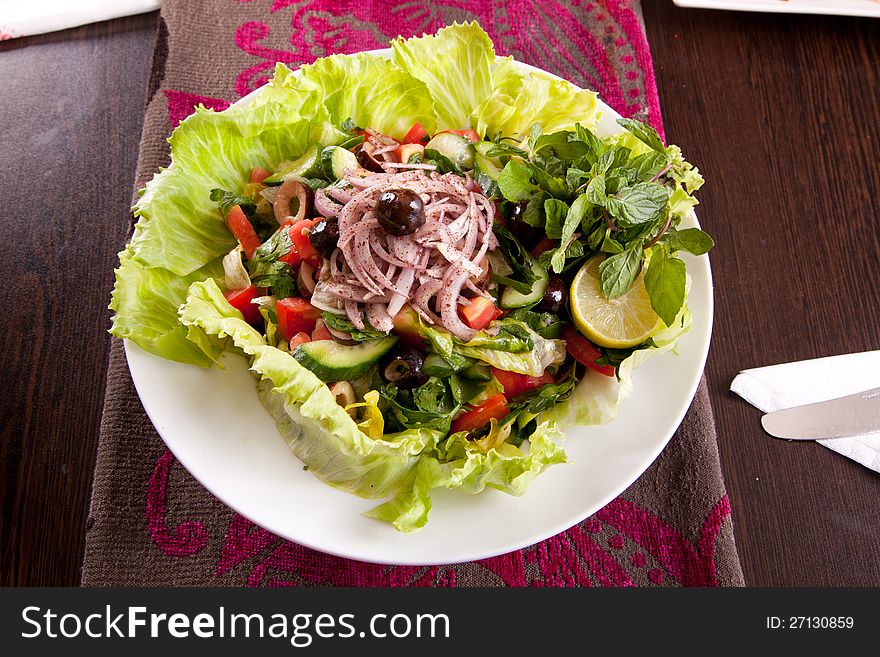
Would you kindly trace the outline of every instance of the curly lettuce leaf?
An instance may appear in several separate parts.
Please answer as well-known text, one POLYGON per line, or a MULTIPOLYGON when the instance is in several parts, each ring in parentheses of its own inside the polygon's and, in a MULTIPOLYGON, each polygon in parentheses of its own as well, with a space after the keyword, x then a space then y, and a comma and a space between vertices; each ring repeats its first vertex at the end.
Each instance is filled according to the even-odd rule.
POLYGON ((455 23, 439 30, 436 34, 407 39, 399 38, 391 42, 393 63, 423 82, 430 92, 438 120, 437 129, 459 129, 469 127, 469 116, 481 102, 493 93, 491 67, 495 59, 493 44, 486 32, 475 22, 461 24, 455 23))
POLYGON ((432 506, 430 493, 433 488, 443 487, 470 494, 478 494, 488 487, 514 495, 522 495, 533 480, 549 466, 567 462, 567 458, 559 442, 565 437, 551 421, 539 425, 531 437, 528 452, 507 443, 486 452, 476 442, 468 440, 463 432, 454 434, 437 446, 433 454, 425 455, 419 462, 409 483, 395 497, 367 512, 368 516, 390 522, 398 531, 406 533, 416 531, 426 524, 432 506))
POLYGON ((424 83, 389 60, 377 56, 361 53, 356 55, 335 55, 323 58, 301 68, 302 75, 290 82, 297 89, 314 91, 321 98, 333 124, 338 125, 350 117, 356 125, 370 128, 398 139, 402 138, 417 120, 431 133, 437 123, 432 97, 424 83))
POLYGON ((230 306, 213 280, 193 283, 179 314, 183 325, 196 327, 211 336, 231 338, 235 346, 252 358, 251 370, 259 376, 258 391, 264 406, 276 422, 280 433, 296 456, 323 482, 342 490, 367 498, 383 497, 396 493, 404 483, 410 481, 422 452, 433 447, 443 435, 430 429, 410 430, 376 439, 365 434, 343 408, 339 406, 326 384, 292 358, 290 354, 268 345, 259 332, 244 321, 239 312, 230 306))
POLYGON ((470 117, 470 123, 478 133, 492 139, 502 136, 506 138, 524 138, 535 123, 540 124, 545 134, 566 130, 573 130, 577 123, 592 129, 599 117, 597 95, 594 91, 582 90, 568 82, 537 71, 525 71, 517 67, 511 58, 499 59, 492 73, 492 93, 483 98, 470 117))
POLYGON ((223 277, 222 258, 218 258, 186 276, 180 276, 164 268, 148 268, 133 258, 130 247, 120 254, 120 267, 116 269, 116 283, 109 308, 115 312, 110 331, 116 337, 131 340, 145 350, 175 361, 194 364, 206 367, 218 358, 222 350, 217 344, 200 336, 195 331, 188 340, 188 331, 177 320, 177 309, 185 298, 190 285, 196 281, 223 277))

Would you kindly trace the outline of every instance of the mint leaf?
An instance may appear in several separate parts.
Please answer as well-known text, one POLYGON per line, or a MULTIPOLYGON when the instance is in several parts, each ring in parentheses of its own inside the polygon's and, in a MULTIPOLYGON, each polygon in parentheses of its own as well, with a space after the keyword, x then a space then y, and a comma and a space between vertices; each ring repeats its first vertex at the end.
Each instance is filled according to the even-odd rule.
POLYGON ((665 147, 657 131, 652 127, 642 122, 631 119, 622 119, 617 119, 617 123, 655 151, 660 152, 665 154, 665 147))
POLYGON ((642 262, 642 253, 640 249, 629 249, 621 253, 609 256, 599 265, 599 275, 603 294, 609 299, 619 298, 629 290, 641 270, 642 262))
POLYGON ((509 201, 518 202, 527 200, 538 188, 531 181, 532 175, 529 168, 515 161, 511 160, 505 166, 499 175, 498 182, 499 188, 503 196, 509 201))
POLYGON ((558 197, 566 195, 566 189, 564 180, 553 176, 535 164, 529 162, 528 166, 535 181, 541 188, 552 196, 558 197))
POLYGON ((669 247, 671 252, 680 251, 686 251, 694 255, 702 255, 706 253, 714 246, 714 242, 710 236, 702 230, 695 228, 688 228, 681 230, 671 230, 667 232, 663 239, 664 243, 669 247))
POLYGON ((657 219, 666 209, 669 199, 669 190, 663 186, 655 183, 638 183, 631 187, 627 187, 621 190, 616 197, 608 199, 606 206, 619 225, 626 227, 649 222, 657 219))
POLYGON ((546 221, 545 228, 547 236, 553 239, 561 239, 563 227, 569 207, 565 202, 552 198, 544 201, 544 210, 546 217, 546 221))
POLYGON ((487 151, 487 156, 492 158, 505 156, 512 157, 517 157, 528 158, 528 152, 505 142, 497 142, 487 151))
POLYGON ((651 151, 635 157, 629 164, 635 178, 642 181, 649 181, 663 170, 669 163, 669 157, 665 152, 659 153, 655 151, 651 151))
POLYGON ((600 174, 591 179, 585 191, 585 194, 589 202, 595 205, 601 206, 605 206, 607 202, 606 189, 606 183, 604 175, 600 174))
POLYGON ((653 249, 645 277, 645 284, 653 308, 667 326, 671 326, 683 305, 685 296, 686 280, 686 270, 685 263, 675 256, 670 254, 665 248, 653 249))
POLYGON ((561 131, 554 133, 541 135, 535 142, 533 148, 535 154, 546 156, 554 156, 562 160, 571 161, 583 156, 590 152, 590 147, 581 141, 570 141, 570 137, 574 134, 568 131, 561 131))
POLYGON ((548 196, 543 192, 539 192, 530 198, 525 210, 522 215, 522 220, 528 225, 537 228, 543 228, 546 222, 544 210, 544 202, 548 196))

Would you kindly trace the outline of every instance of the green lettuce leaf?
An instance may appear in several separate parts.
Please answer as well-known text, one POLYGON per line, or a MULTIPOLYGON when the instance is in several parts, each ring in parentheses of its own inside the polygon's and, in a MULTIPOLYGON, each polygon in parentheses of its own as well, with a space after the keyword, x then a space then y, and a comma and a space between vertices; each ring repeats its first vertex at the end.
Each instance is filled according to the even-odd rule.
POLYGON ((170 137, 172 164, 148 183, 133 210, 139 221, 131 242, 132 255, 148 267, 162 267, 183 276, 187 275, 228 251, 235 245, 235 239, 227 228, 216 203, 210 199, 211 189, 218 188, 241 192, 253 168, 262 167, 272 171, 280 161, 299 157, 309 144, 310 121, 301 117, 296 107, 280 102, 268 102, 251 107, 249 112, 242 108, 217 112, 201 108, 182 122, 170 137))
POLYGON ((276 422, 281 434, 295 455, 323 482, 350 493, 367 498, 384 497, 397 492, 403 484, 411 480, 422 452, 434 446, 443 434, 426 428, 387 435, 378 440, 370 438, 362 432, 353 419, 336 402, 328 387, 310 371, 299 364, 287 353, 266 344, 260 333, 245 322, 238 311, 231 307, 214 281, 194 282, 180 311, 181 322, 186 326, 196 326, 207 334, 221 338, 231 337, 236 347, 252 358, 250 369, 259 376, 258 391, 264 406, 276 422))
MULTIPOLYGON (((222 258, 217 258, 201 268, 185 276, 180 276, 166 269, 157 267, 148 268, 132 257, 131 248, 120 253, 120 266, 116 271, 116 283, 109 308, 114 312, 110 333, 120 338, 129 339, 147 351, 175 361, 194 364, 206 367, 217 358, 222 350, 209 340, 191 340, 187 338, 187 329, 180 324, 177 318, 177 309, 184 300, 190 285, 196 281, 223 277, 222 258)), ((200 337, 194 331, 192 338, 200 337)))
POLYGON ((492 41, 477 22, 461 24, 455 23, 439 30, 436 34, 407 39, 399 38, 391 42, 394 63, 426 84, 432 96, 438 122, 437 129, 459 129, 469 127, 469 116, 481 102, 492 94, 492 78, 490 70, 495 58, 492 41))
POLYGON ((431 133, 437 124, 433 101, 424 83, 389 60, 377 56, 361 53, 356 55, 335 55, 319 59, 313 64, 301 67, 302 75, 292 83, 299 89, 311 90, 321 97, 334 125, 339 125, 350 117, 357 125, 371 128, 398 139, 402 138, 417 120, 431 133))
POLYGON ((550 465, 568 462, 560 443, 564 436, 553 423, 546 422, 539 425, 531 437, 528 453, 508 443, 484 453, 476 443, 467 439, 464 433, 454 434, 437 446, 433 454, 426 455, 420 460, 408 485, 392 499, 367 512, 369 516, 390 522, 397 530, 405 533, 418 530, 426 524, 431 508, 431 489, 443 487, 470 494, 478 494, 488 487, 514 495, 522 495, 534 479, 550 465))
POLYGON ((455 345, 454 352, 480 360, 503 370, 536 376, 541 376, 547 367, 562 363, 566 356, 565 341, 544 338, 530 327, 521 322, 516 322, 529 337, 533 345, 530 351, 522 352, 514 352, 482 346, 484 342, 479 336, 469 343, 455 345))
POLYGON ((574 130, 576 122, 587 128, 592 128, 599 117, 597 94, 592 91, 578 89, 575 85, 543 73, 518 69, 511 58, 499 59, 492 73, 492 94, 483 97, 470 118, 471 123, 478 133, 492 139, 503 137, 521 138, 527 135, 532 125, 536 123, 540 124, 545 134, 564 130, 574 130))

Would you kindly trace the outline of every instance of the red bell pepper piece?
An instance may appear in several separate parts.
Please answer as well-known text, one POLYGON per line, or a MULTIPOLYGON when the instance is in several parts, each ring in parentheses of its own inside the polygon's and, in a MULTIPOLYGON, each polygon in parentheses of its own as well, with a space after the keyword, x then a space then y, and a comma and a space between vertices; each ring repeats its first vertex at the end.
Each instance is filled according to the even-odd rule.
POLYGON ((256 298, 265 294, 265 290, 252 284, 245 288, 229 290, 223 293, 227 301, 237 310, 242 314, 245 321, 251 325, 258 325, 262 324, 263 319, 258 306, 251 302, 256 298))
POLYGON ((309 334, 315 330, 316 324, 321 315, 321 310, 313 306, 305 299, 294 297, 290 297, 277 301, 276 310, 279 331, 284 339, 289 341, 297 334, 301 332, 309 334))
POLYGON ((555 382, 552 376, 546 371, 542 376, 538 377, 502 370, 492 367, 492 371, 493 375, 503 387, 505 397, 509 400, 542 385, 555 382))
POLYGON ((485 297, 478 296, 473 298, 469 305, 460 305, 458 309, 460 315, 465 323, 471 328, 477 330, 481 330, 487 327, 492 321, 500 316, 502 312, 494 305, 493 301, 485 297))
POLYGON ((561 337, 566 343, 566 348, 569 354, 578 361, 590 369, 609 377, 615 376, 616 368, 610 365, 599 365, 595 361, 601 357, 602 353, 600 349, 577 331, 575 327, 568 325, 563 331, 561 337))
POLYGON ((499 393, 460 415, 453 420, 451 424, 451 432, 467 431, 470 432, 478 430, 484 427, 490 423, 491 419, 501 420, 510 413, 505 396, 499 393))
POLYGON ((242 247, 248 259, 252 259, 257 248, 260 246, 261 242, 250 222, 239 205, 234 205, 229 211, 227 218, 227 225, 242 247))

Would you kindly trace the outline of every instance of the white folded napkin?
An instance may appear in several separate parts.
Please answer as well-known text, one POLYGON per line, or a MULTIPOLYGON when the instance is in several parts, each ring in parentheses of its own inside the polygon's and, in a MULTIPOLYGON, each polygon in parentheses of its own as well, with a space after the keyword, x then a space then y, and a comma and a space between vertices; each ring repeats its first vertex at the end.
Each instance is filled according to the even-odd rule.
POLYGON ((162 0, 0 0, 0 40, 50 32, 125 16, 143 13, 159 9, 162 0))
MULTIPOLYGON (((735 377, 729 388, 765 413, 844 396, 880 386, 880 350, 803 361, 745 370, 735 377)), ((863 436, 817 441, 821 444, 862 464, 875 471, 880 472, 880 431, 863 436)))

